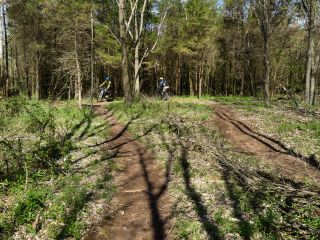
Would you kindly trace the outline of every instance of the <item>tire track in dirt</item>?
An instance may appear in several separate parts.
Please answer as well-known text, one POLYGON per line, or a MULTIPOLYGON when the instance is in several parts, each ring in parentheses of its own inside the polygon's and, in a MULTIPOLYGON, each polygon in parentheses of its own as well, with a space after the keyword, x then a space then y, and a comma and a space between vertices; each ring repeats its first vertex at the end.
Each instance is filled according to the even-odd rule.
POLYGON ((168 235, 170 202, 168 195, 166 192, 169 181, 169 174, 159 167, 142 144, 131 138, 126 130, 128 126, 123 126, 117 122, 110 112, 98 105, 94 107, 94 112, 98 115, 104 117, 111 127, 111 139, 106 141, 109 150, 113 152, 112 156, 120 170, 116 172, 115 181, 118 188, 117 194, 111 202, 111 208, 105 211, 103 221, 97 225, 92 227, 85 237, 84 240, 102 240, 106 239, 117 240, 131 240, 135 239, 140 240, 144 239, 149 240, 153 239, 158 240, 166 239, 168 235))
POLYGON ((300 181, 311 180, 318 185, 320 184, 320 173, 318 163, 316 160, 311 157, 306 157, 299 153, 295 152, 291 149, 287 148, 284 143, 260 133, 252 129, 249 125, 239 121, 231 110, 215 102, 213 105, 216 117, 216 124, 225 137, 230 140, 232 144, 233 144, 242 151, 255 155, 266 161, 278 171, 286 176, 300 181))

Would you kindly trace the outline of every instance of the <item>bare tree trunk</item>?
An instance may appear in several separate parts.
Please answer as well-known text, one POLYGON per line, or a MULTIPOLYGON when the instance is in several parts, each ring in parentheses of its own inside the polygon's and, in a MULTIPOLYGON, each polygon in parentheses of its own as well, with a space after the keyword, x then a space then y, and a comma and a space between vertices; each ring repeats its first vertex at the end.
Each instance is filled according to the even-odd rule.
POLYGON ((307 103, 312 105, 315 104, 316 92, 316 75, 318 70, 320 53, 317 55, 315 51, 316 49, 314 41, 315 29, 315 18, 317 6, 317 1, 313 0, 302 0, 301 3, 307 19, 308 29, 308 51, 306 64, 305 87, 305 100, 307 103))
POLYGON ((36 71, 35 88, 35 97, 38 101, 40 97, 40 54, 38 50, 37 52, 36 67, 36 71))
POLYGON ((135 83, 134 90, 134 95, 135 97, 139 97, 140 95, 140 75, 139 73, 140 69, 139 64, 140 66, 139 54, 140 44, 140 40, 138 40, 138 44, 137 42, 135 49, 135 53, 134 74, 135 83))
POLYGON ((316 100, 316 76, 318 72, 320 57, 320 52, 314 59, 312 66, 312 71, 310 83, 310 104, 313 105, 315 104, 316 100))
POLYGON ((243 96, 244 94, 244 89, 245 75, 245 70, 243 65, 243 67, 241 77, 241 83, 240 92, 240 96, 243 96))
POLYGON ((314 45, 313 39, 310 35, 311 35, 309 32, 309 34, 308 52, 306 67, 306 71, 305 82, 306 82, 305 89, 305 100, 309 105, 311 102, 310 94, 311 86, 311 79, 312 65, 313 53, 314 55, 313 49, 314 49, 313 45, 314 45))
POLYGON ((180 95, 180 87, 181 71, 180 60, 180 56, 178 56, 177 64, 177 68, 176 73, 177 73, 175 86, 176 94, 179 95, 180 95))
MULTIPOLYGON (((18 48, 16 45, 15 52, 15 64, 17 75, 17 79, 16 83, 17 85, 17 81, 21 81, 20 80, 21 75, 19 65, 19 59, 18 48)), ((17 87, 16 85, 14 86, 17 87)))
POLYGON ((270 80, 270 70, 269 53, 269 40, 266 32, 266 35, 264 39, 264 62, 265 66, 264 79, 263 85, 264 95, 264 102, 268 107, 270 103, 269 101, 270 97, 271 96, 269 96, 270 80))
POLYGON ((93 3, 91 3, 92 7, 91 5, 91 60, 91 80, 90 93, 90 97, 91 107, 93 103, 94 82, 94 33, 93 16, 93 3))
POLYGON ((309 104, 313 105, 315 104, 316 92, 316 77, 314 73, 312 73, 310 81, 310 100, 309 104))
POLYGON ((306 66, 306 74, 305 79, 306 83, 305 94, 305 101, 309 104, 311 104, 311 88, 312 68, 314 56, 314 18, 313 9, 314 7, 313 0, 309 0, 307 4, 306 2, 305 9, 305 11, 307 16, 308 30, 308 52, 306 66))
POLYGON ((199 75, 198 90, 198 98, 200 99, 202 95, 202 89, 203 75, 204 75, 203 72, 204 67, 202 65, 199 70, 199 75))
POLYGON ((262 85, 264 102, 266 106, 269 106, 269 102, 270 98, 269 94, 270 78, 270 72, 269 51, 269 45, 270 23, 270 16, 269 18, 270 10, 270 4, 269 0, 258 0, 253 4, 255 5, 254 9, 256 14, 260 29, 261 34, 263 39, 263 45, 264 53, 263 51, 264 71, 264 76, 262 85))
POLYGON ((37 72, 36 66, 34 66, 33 69, 34 72, 33 73, 31 76, 32 76, 31 89, 31 95, 33 99, 35 96, 35 87, 36 83, 35 85, 36 80, 36 76, 35 75, 37 72))
POLYGON ((76 28, 75 35, 74 45, 75 49, 75 54, 76 70, 77 80, 76 78, 77 85, 76 83, 77 87, 76 89, 78 100, 78 105, 79 109, 82 109, 82 83, 81 78, 82 78, 81 74, 81 70, 78 53, 78 43, 77 30, 76 28))
POLYGON ((2 6, 2 10, 3 26, 4 35, 5 51, 5 58, 6 62, 5 69, 5 77, 4 92, 6 97, 8 97, 9 79, 9 62, 8 45, 8 36, 7 31, 6 14, 6 10, 3 2, 2 6))
POLYGON ((26 78, 26 82, 27 94, 30 99, 31 99, 32 95, 32 93, 30 88, 29 71, 29 67, 27 63, 27 52, 25 44, 23 47, 23 51, 24 57, 23 55, 24 63, 24 69, 26 78))
POLYGON ((128 105, 132 103, 132 95, 130 83, 129 79, 128 60, 127 38, 127 35, 125 21, 125 0, 119 0, 118 6, 119 8, 119 18, 120 34, 120 38, 122 54, 121 66, 122 68, 122 82, 125 101, 128 105))
POLYGON ((194 91, 193 82, 191 74, 192 73, 190 69, 190 66, 188 69, 188 74, 189 84, 190 92, 190 96, 194 96, 194 91))
POLYGON ((133 4, 131 7, 131 11, 135 13, 135 18, 134 16, 135 22, 135 54, 134 73, 134 95, 135 97, 139 97, 140 93, 140 74, 139 74, 143 59, 144 55, 140 60, 140 53, 139 55, 141 43, 141 37, 143 32, 144 16, 147 4, 147 0, 144 0, 142 8, 140 12, 140 20, 138 25, 137 11, 136 6, 135 8, 133 4))

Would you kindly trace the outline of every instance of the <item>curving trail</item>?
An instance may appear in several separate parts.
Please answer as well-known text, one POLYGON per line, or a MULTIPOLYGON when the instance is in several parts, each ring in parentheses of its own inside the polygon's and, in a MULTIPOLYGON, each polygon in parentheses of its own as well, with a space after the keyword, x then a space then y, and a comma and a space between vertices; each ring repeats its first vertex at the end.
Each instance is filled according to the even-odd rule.
POLYGON ((115 179, 118 189, 118 193, 111 202, 112 207, 105 212, 105 219, 98 226, 94 226, 87 234, 84 239, 89 240, 102 240, 106 239, 117 240, 149 240, 153 239, 158 240, 166 239, 169 226, 168 217, 169 219, 170 202, 166 192, 169 180, 165 171, 158 166, 143 145, 130 137, 126 130, 128 126, 123 126, 117 122, 110 112, 98 105, 94 107, 95 113, 105 118, 107 122, 111 125, 111 139, 106 141, 109 150, 113 152, 112 156, 120 170, 116 174, 115 179))
POLYGON ((308 157, 296 152, 293 150, 286 147, 285 144, 278 140, 272 138, 256 131, 249 126, 249 124, 241 122, 236 118, 234 113, 228 108, 214 102, 213 106, 215 110, 216 119, 216 124, 224 136, 231 141, 233 145, 242 151, 255 155, 264 160, 272 166, 278 171, 287 177, 301 181, 310 180, 316 184, 320 184, 320 171, 319 164, 312 156, 308 157))

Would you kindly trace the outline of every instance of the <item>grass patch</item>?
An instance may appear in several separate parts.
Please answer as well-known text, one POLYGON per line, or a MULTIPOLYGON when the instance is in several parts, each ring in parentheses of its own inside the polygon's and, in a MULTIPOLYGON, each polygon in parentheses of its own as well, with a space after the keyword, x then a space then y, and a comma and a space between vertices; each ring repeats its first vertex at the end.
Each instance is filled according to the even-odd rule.
POLYGON ((0 102, 0 114, 4 116, 1 120, 0 139, 0 234, 0 239, 11 239, 13 235, 20 239, 32 238, 47 239, 63 239, 71 237, 79 240, 88 226, 88 220, 93 210, 99 210, 93 205, 93 200, 102 199, 109 202, 116 190, 112 182, 113 165, 111 161, 101 161, 107 154, 98 147, 90 147, 99 142, 103 142, 108 134, 108 127, 103 119, 93 115, 87 107, 80 111, 75 102, 61 102, 53 104, 45 101, 32 101, 19 97, 0 102))

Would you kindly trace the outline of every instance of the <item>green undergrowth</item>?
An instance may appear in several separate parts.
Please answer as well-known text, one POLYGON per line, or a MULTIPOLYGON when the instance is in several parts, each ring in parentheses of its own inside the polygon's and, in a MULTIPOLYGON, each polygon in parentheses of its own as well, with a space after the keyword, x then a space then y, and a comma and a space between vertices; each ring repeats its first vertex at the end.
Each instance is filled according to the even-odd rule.
MULTIPOLYGON (((170 222, 174 239, 310 239, 317 239, 319 235, 319 212, 320 190, 316 187, 303 184, 282 177, 271 167, 266 165, 251 155, 236 151, 227 140, 222 137, 213 120, 213 109, 204 101, 198 102, 191 98, 180 98, 165 102, 152 99, 145 99, 128 107, 121 101, 111 103, 108 107, 121 122, 126 125, 133 136, 143 142, 165 171, 164 176, 170 175, 168 190, 171 200, 171 209, 173 217, 170 222)), ((209 97, 206 101, 210 101, 209 97)))
POLYGON ((0 130, 0 239, 64 239, 68 238, 81 239, 90 223, 90 216, 93 211, 98 212, 103 210, 96 207, 94 203, 100 199, 110 200, 116 190, 112 183, 113 162, 96 143, 103 142, 108 136, 108 127, 104 120, 92 114, 88 108, 79 111, 75 102, 60 102, 52 103, 44 101, 29 100, 22 97, 17 97, 0 102, 1 125, 0 130))

